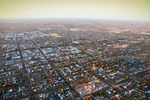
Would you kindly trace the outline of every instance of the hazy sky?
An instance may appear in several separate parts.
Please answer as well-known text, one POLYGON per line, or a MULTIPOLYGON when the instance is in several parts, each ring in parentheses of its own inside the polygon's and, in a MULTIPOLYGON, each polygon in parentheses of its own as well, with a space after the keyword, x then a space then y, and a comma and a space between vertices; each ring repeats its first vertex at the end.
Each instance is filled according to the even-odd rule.
POLYGON ((94 18, 105 19, 126 20, 131 20, 136 21, 134 20, 143 21, 150 21, 150 0, 0 0, 0 19, 7 19, 26 18, 91 18, 96 19, 94 18))

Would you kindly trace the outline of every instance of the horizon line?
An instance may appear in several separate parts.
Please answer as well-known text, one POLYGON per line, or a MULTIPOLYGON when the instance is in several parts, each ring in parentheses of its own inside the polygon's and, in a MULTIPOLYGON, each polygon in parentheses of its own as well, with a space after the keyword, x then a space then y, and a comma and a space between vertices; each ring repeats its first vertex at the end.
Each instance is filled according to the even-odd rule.
POLYGON ((96 20, 103 21, 113 21, 126 22, 139 22, 150 23, 150 21, 148 20, 134 20, 120 19, 115 19, 101 18, 60 18, 56 17, 52 18, 53 17, 49 18, 0 18, 0 21, 5 21, 10 20, 8 21, 19 20, 19 21, 23 20, 21 21, 26 20, 90 20, 95 21, 93 20, 98 21, 96 20))

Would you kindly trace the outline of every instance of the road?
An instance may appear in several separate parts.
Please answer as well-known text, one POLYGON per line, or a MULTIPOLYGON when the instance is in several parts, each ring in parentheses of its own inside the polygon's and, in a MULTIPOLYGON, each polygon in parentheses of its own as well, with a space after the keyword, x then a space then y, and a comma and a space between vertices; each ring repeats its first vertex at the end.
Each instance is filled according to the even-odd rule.
MULTIPOLYGON (((76 93, 76 91, 64 77, 59 71, 57 68, 58 67, 52 67, 53 70, 56 71, 61 78, 61 79, 65 81, 65 82, 69 87, 76 95, 76 96, 82 100, 83 100, 83 99, 77 91, 76 93)), ((30 40, 34 45, 40 52, 44 57, 48 63, 48 64, 52 65, 51 61, 49 60, 41 50, 34 42, 35 41, 32 41, 29 37, 30 40)))

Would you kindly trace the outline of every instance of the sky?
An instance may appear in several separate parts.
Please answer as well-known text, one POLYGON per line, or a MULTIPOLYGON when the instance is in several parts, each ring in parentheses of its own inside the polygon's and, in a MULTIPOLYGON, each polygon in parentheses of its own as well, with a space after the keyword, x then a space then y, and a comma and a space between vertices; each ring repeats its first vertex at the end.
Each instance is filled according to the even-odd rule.
POLYGON ((45 18, 80 18, 85 19, 89 18, 94 19, 101 19, 120 20, 139 21, 150 21, 150 0, 0 0, 0 19, 23 19, 45 18))

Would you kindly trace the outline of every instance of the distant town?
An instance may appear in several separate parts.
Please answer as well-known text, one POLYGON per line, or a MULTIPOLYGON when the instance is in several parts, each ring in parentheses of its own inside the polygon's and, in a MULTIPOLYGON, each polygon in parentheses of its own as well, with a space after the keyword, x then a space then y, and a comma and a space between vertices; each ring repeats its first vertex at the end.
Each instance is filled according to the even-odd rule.
POLYGON ((12 21, 0 21, 0 100, 150 100, 150 23, 134 22, 109 21, 93 20, 58 20, 26 20, 22 21, 18 20, 12 21))

